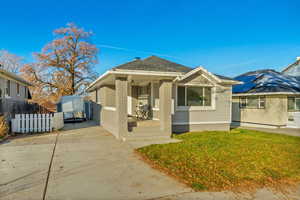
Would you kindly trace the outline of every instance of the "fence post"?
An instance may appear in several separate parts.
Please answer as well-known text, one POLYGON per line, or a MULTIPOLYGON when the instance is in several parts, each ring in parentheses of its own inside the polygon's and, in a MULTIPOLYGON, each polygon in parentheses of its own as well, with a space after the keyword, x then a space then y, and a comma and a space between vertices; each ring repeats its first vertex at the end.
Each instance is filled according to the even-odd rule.
POLYGON ((20 121, 21 119, 21 127, 22 131, 20 132, 25 133, 25 115, 23 114, 19 115, 21 116, 20 121))
POLYGON ((29 114, 25 114, 25 132, 28 133, 30 132, 29 125, 29 114))
POLYGON ((38 130, 38 118, 37 114, 34 114, 33 119, 34 117, 34 125, 33 132, 35 132, 35 134, 38 130))
POLYGON ((33 128, 34 120, 33 116, 34 118, 33 114, 29 114, 30 119, 29 117, 30 123, 30 132, 33 133, 33 128))
POLYGON ((46 131, 49 132, 50 130, 50 126, 49 128, 50 122, 49 124, 50 117, 49 119, 49 114, 45 114, 46 116, 45 115, 46 121, 46 131))
POLYGON ((41 125, 42 119, 41 118, 41 114, 38 114, 38 132, 41 132, 42 128, 41 130, 41 125))

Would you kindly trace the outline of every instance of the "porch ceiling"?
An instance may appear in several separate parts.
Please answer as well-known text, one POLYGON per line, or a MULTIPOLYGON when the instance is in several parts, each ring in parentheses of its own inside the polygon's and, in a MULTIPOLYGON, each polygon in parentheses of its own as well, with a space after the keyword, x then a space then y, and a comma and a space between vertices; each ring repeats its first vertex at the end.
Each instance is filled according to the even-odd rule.
POLYGON ((152 75, 146 74, 148 75, 130 74, 108 74, 108 75, 104 77, 99 81, 93 85, 94 86, 88 89, 90 90, 94 90, 92 89, 100 87, 103 85, 114 85, 117 77, 122 77, 127 78, 128 82, 132 84, 133 85, 144 85, 151 82, 152 81, 157 82, 160 80, 172 80, 176 78, 173 76, 164 76, 152 75))

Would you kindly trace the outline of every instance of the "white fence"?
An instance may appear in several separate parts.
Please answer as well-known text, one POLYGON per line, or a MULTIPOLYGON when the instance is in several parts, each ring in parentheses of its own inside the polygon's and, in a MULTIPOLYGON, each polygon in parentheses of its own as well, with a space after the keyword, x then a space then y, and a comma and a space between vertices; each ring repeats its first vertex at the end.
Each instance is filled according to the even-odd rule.
POLYGON ((54 114, 17 114, 15 115, 15 119, 12 119, 12 132, 19 133, 33 133, 50 132, 60 129, 64 126, 63 117, 63 113, 56 113, 54 114))
POLYGON ((64 126, 64 117, 63 112, 58 112, 60 113, 54 113, 53 118, 53 129, 56 130, 62 129, 64 126))

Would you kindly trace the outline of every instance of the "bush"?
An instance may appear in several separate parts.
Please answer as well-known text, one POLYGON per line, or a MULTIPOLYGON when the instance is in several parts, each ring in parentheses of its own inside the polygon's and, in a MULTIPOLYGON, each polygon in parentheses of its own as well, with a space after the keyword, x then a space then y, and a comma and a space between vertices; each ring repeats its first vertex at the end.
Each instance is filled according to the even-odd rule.
POLYGON ((1 138, 8 134, 9 128, 5 119, 3 116, 0 116, 0 138, 1 138))

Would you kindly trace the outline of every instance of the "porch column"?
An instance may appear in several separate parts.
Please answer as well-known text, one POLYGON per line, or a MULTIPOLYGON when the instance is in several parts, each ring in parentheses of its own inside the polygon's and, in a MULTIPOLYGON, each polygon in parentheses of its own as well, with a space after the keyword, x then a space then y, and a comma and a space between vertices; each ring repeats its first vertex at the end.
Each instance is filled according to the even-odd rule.
POLYGON ((172 118, 171 114, 172 98, 172 82, 168 80, 165 80, 160 82, 159 93, 159 107, 160 123, 160 127, 161 131, 168 135, 171 135, 172 131, 172 118))
POLYGON ((128 132, 128 119, 127 114, 128 110, 127 105, 127 97, 128 83, 126 78, 116 78, 115 82, 116 102, 116 118, 117 122, 115 125, 117 129, 117 135, 118 139, 122 139, 124 135, 128 132))

